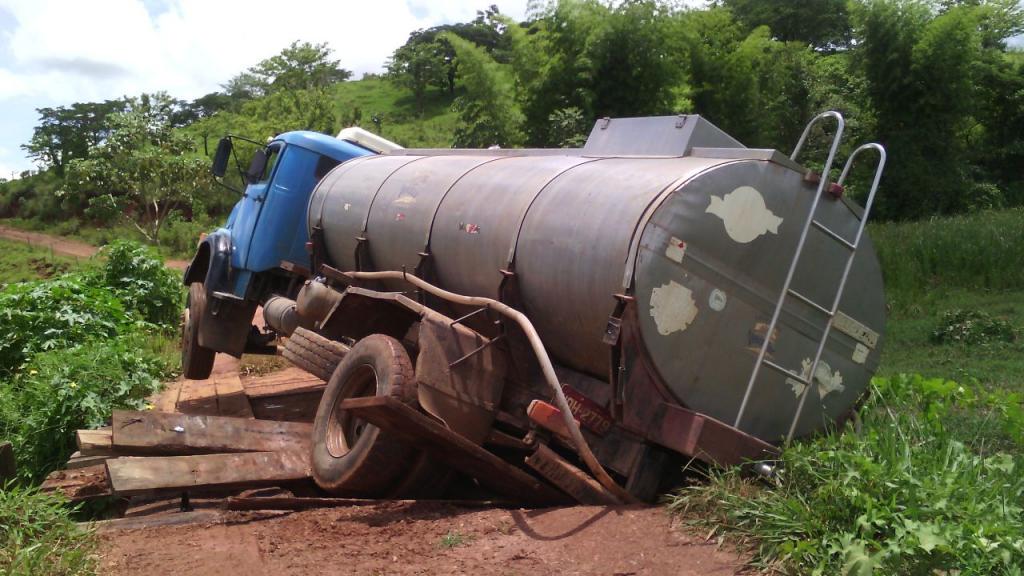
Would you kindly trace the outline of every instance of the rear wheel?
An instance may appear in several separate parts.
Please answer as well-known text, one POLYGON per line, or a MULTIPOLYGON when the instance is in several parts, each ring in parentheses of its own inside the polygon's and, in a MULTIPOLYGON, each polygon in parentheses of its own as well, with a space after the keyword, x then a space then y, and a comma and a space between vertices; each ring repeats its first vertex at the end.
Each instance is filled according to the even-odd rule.
POLYGON ((389 493, 405 476, 416 461, 417 452, 376 427, 348 413, 339 407, 341 402, 350 398, 372 396, 389 396, 407 403, 415 403, 416 393, 413 367, 407 353, 396 339, 376 333, 358 341, 351 349, 334 371, 323 394, 313 426, 312 462, 314 479, 321 488, 330 492, 366 496, 377 496, 389 493))
POLYGON ((183 316, 181 345, 182 349, 182 368, 185 379, 207 379, 212 372, 216 351, 200 346, 199 341, 199 324, 206 306, 205 288, 202 283, 190 283, 188 296, 183 316))
POLYGON ((329 381, 335 370, 349 349, 344 344, 330 340, 310 330, 301 327, 296 329, 288 339, 282 353, 283 357, 298 367, 316 376, 325 381, 329 381))

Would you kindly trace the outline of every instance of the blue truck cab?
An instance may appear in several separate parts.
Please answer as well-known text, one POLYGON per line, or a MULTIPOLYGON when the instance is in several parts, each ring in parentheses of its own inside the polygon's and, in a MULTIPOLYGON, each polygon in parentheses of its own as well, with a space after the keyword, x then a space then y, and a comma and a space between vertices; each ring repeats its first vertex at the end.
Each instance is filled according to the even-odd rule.
MULTIPOLYGON (((257 307, 271 295, 288 291, 310 266, 306 245, 309 240, 306 219, 309 198, 317 183, 334 167, 353 158, 374 154, 371 150, 348 141, 309 131, 297 131, 281 134, 256 151, 248 171, 241 176, 247 184, 243 195, 233 208, 225 225, 207 234, 199 243, 196 253, 184 274, 184 284, 190 288, 182 328, 183 369, 187 378, 207 378, 216 352, 224 352, 238 357, 248 348, 261 346, 258 331, 250 327, 257 307)), ((232 137, 226 137, 219 143, 212 173, 223 177, 230 156, 234 153, 232 137)))

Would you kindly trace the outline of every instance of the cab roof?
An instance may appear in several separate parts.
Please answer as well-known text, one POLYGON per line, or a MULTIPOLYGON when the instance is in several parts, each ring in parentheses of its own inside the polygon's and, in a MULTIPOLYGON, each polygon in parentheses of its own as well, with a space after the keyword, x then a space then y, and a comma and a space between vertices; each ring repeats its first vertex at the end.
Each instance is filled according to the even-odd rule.
POLYGON ((355 156, 362 156, 374 153, 373 152, 350 142, 312 131, 293 131, 280 134, 274 140, 283 141, 287 144, 297 146, 342 161, 346 160, 355 156))

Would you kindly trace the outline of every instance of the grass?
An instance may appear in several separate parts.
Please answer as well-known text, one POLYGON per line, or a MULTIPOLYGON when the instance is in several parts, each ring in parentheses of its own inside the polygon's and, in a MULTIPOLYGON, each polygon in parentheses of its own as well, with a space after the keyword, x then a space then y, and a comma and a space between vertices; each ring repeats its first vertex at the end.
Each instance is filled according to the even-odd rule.
POLYGON ((445 535, 440 538, 439 547, 445 549, 450 549, 465 545, 466 545, 470 542, 471 538, 460 533, 461 532, 449 530, 445 535))
POLYGON ((40 493, 35 489, 11 485, 0 488, 0 574, 7 576, 81 576, 95 574, 97 568, 96 543, 89 532, 78 525, 72 518, 73 511, 59 497, 40 493))
POLYGON ((337 115, 343 126, 349 125, 355 109, 359 110, 361 118, 357 124, 361 127, 407 147, 451 147, 458 116, 452 109, 453 96, 435 88, 429 89, 425 97, 422 113, 418 110, 415 101, 407 90, 398 87, 390 81, 379 78, 368 78, 363 80, 340 83, 334 86, 337 115), (375 115, 383 119, 379 130, 372 120, 375 115))
POLYGON ((771 487, 744 476, 737 469, 709 472, 707 480, 679 490, 669 500, 669 508, 703 531, 721 532, 751 552, 754 566, 786 574, 1019 575, 1024 564, 1024 414, 1018 396, 989 393, 982 388, 962 385, 942 379, 905 376, 875 379, 871 396, 861 413, 860 429, 852 424, 843 432, 788 446, 778 466, 779 475, 771 487))
POLYGON ((31 246, 22 242, 10 241, 0 239, 0 286, 8 284, 31 280, 44 279, 59 275, 80 267, 82 262, 74 258, 52 253, 51 249, 35 246, 31 246))

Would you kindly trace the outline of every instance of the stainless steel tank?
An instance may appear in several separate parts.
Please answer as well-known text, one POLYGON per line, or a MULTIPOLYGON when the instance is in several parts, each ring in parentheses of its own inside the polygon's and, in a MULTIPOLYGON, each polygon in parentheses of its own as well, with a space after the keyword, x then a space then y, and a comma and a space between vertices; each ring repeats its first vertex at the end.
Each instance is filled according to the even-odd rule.
MULTIPOLYGON (((414 270, 425 252, 430 254, 439 285, 453 292, 497 298, 503 270, 514 265, 525 309, 553 358, 572 369, 607 378, 609 355, 602 338, 617 293, 633 294, 639 315, 642 350, 680 404, 731 424, 736 417, 761 343, 770 338, 769 359, 807 377, 826 318, 799 300, 788 300, 774 335, 765 334, 816 189, 805 181, 805 170, 774 150, 748 150, 697 116, 679 118, 619 120, 597 127, 582 151, 437 151, 358 158, 338 167, 323 180, 310 199, 309 226, 321 228, 329 261, 340 270, 356 270, 356 246, 364 238, 369 259, 357 265, 378 270, 414 270)), ((885 302, 880 269, 870 239, 857 252, 845 294, 795 434, 812 432, 845 413, 861 395, 878 363, 885 302)), ((797 380, 763 369, 738 428, 772 442, 786 436, 804 386, 797 380)), ((843 270, 845 248, 812 231, 791 287, 816 302, 831 302, 843 270)), ((818 209, 818 220, 851 238, 857 229, 859 208, 846 200, 824 199, 818 209)))

